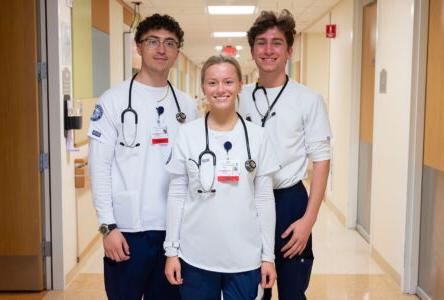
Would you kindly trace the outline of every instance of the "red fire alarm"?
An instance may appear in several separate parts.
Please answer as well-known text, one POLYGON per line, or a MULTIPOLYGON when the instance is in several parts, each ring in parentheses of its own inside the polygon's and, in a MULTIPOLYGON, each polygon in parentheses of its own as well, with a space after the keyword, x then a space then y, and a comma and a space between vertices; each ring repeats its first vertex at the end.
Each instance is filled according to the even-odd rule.
POLYGON ((335 38, 336 36, 336 24, 327 24, 326 27, 326 37, 329 38, 335 38))

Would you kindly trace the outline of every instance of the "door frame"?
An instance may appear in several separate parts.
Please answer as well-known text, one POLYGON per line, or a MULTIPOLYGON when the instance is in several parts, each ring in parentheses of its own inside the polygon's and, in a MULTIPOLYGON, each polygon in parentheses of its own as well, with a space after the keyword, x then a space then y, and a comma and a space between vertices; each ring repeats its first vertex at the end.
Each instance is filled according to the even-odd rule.
POLYGON ((358 194, 358 182, 359 160, 359 136, 360 114, 361 75, 362 41, 362 32, 363 10, 364 6, 378 1, 374 0, 354 0, 354 9, 353 28, 354 36, 352 44, 353 51, 352 64, 352 83, 351 94, 353 100, 351 104, 350 158, 349 176, 348 197, 349 201, 347 207, 347 211, 346 226, 349 228, 357 228, 358 194))
POLYGON ((50 176, 49 180, 51 201, 50 208, 51 235, 52 241, 51 245, 52 265, 52 290, 63 290, 65 286, 64 253, 64 249, 63 200, 64 202, 63 191, 65 174, 63 172, 62 152, 65 151, 65 145, 63 119, 62 90, 61 69, 61 37, 60 23, 69 12, 68 6, 71 1, 53 0, 42 0, 46 2, 47 37, 48 75, 48 106, 47 110, 48 124, 51 124, 48 129, 49 141, 50 176))
POLYGON ((423 161, 424 133, 425 109, 426 77, 428 36, 429 0, 415 0, 413 9, 414 25, 412 63, 411 97, 410 134, 407 193, 405 242, 404 245, 404 269, 401 275, 401 288, 403 292, 413 294, 417 293, 418 285, 419 259, 420 228, 421 200, 423 161))
MULTIPOLYGON (((47 245, 51 245, 51 217, 50 184, 50 173, 48 167, 42 171, 41 175, 42 223, 42 243, 44 243, 44 252, 52 249, 46 249, 47 245)), ((49 103, 48 86, 48 76, 43 76, 38 84, 39 95, 40 121, 40 133, 41 137, 40 146, 40 152, 43 153, 49 154, 49 131, 48 108, 49 103)), ((38 62, 46 66, 47 66, 47 25, 46 0, 36 0, 37 7, 38 25, 37 29, 38 53, 38 62)), ((43 253, 44 287, 47 290, 51 290, 53 286, 52 277, 52 258, 50 253, 43 253)))

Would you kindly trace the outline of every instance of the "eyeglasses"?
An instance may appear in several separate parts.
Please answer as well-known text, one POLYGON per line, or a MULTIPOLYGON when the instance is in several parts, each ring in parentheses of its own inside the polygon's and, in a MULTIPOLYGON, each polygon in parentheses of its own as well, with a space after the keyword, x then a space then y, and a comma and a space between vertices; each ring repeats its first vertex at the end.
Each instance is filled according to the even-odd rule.
POLYGON ((179 43, 173 39, 168 39, 162 40, 155 38, 146 38, 141 40, 140 39, 140 43, 146 43, 147 47, 151 49, 154 49, 160 46, 161 42, 165 48, 173 50, 177 49, 179 47, 179 43))

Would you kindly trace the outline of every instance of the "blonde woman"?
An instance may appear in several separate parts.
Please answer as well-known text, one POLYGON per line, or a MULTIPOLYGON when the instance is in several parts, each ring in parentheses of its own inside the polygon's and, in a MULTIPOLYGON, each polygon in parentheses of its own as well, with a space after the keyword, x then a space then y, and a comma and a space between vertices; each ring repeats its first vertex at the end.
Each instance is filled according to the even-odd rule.
POLYGON ((255 299, 258 291, 258 283, 264 288, 272 287, 276 277, 274 263, 275 206, 272 190, 272 181, 270 175, 279 169, 278 163, 262 128, 244 120, 236 111, 236 100, 242 86, 240 66, 234 58, 223 56, 213 56, 206 61, 202 69, 201 83, 208 105, 209 111, 204 117, 183 126, 179 131, 172 157, 167 169, 172 175, 169 192, 167 210, 167 233, 164 247, 166 251, 167 260, 165 271, 167 278, 171 284, 180 286, 182 300, 209 299, 219 300, 222 293, 225 300, 255 299))

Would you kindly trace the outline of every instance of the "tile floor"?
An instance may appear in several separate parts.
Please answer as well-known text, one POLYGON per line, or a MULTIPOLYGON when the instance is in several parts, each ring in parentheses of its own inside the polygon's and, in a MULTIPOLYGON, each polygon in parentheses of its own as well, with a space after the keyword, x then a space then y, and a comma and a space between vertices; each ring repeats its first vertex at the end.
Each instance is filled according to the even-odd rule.
MULTIPOLYGON (((316 225, 314 229, 314 243, 315 261, 312 277, 307 295, 308 300, 380 300, 419 299, 415 296, 402 294, 396 283, 378 267, 371 257, 369 245, 356 231, 346 229, 337 219, 327 206, 323 205, 316 225)), ((77 276, 64 292, 54 291, 45 293, 27 294, 0 294, 0 299, 49 300, 93 300, 106 299, 103 285, 102 262, 102 250, 100 242, 94 247, 94 251, 77 276)), ((275 291, 273 299, 278 299, 275 291)))

